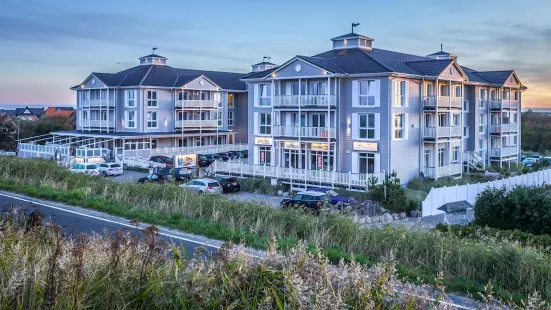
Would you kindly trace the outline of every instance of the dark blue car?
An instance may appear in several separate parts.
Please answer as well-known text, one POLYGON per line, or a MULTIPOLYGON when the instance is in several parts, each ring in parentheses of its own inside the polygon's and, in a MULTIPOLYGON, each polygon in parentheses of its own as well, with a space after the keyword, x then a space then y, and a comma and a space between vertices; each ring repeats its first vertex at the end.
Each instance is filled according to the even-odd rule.
POLYGON ((356 202, 355 198, 339 195, 338 193, 331 189, 317 187, 319 188, 313 187, 315 188, 308 188, 308 191, 315 191, 324 193, 328 196, 329 196, 332 205, 335 205, 340 203, 349 204, 355 204, 356 202))

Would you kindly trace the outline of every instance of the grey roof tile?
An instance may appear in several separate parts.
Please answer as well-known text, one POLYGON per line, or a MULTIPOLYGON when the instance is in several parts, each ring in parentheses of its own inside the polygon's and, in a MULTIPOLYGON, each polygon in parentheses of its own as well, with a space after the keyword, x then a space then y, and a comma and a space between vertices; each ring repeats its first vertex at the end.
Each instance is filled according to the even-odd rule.
POLYGON ((511 70, 506 70, 504 71, 479 71, 473 72, 473 74, 489 82, 489 83, 498 84, 504 84, 512 73, 515 71, 511 70))
POLYGON ((424 75, 431 76, 437 76, 441 74, 444 69, 450 65, 454 61, 451 59, 446 59, 444 60, 427 60, 421 61, 407 62, 406 64, 424 75))
POLYGON ((126 76, 122 74, 118 74, 104 73, 94 72, 93 74, 101 81, 108 86, 110 86, 114 87, 119 86, 126 76))

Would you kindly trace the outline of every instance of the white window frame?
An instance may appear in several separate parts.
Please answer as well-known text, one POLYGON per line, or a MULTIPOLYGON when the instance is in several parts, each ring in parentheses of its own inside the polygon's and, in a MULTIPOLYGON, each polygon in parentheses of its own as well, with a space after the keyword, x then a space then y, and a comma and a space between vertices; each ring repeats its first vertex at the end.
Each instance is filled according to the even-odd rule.
POLYGON ((272 117, 271 113, 259 113, 259 135, 268 136, 272 135, 272 117))
POLYGON ((484 150, 484 146, 483 139, 481 138, 479 138, 479 148, 480 150, 484 150))
POLYGON ((228 111, 228 117, 227 122, 228 126, 234 126, 234 115, 233 111, 228 111))
POLYGON ((393 117, 393 139, 396 140, 403 140, 407 139, 407 114, 403 113, 399 114, 394 114, 393 117), (398 117, 400 117, 400 127, 398 127, 397 122, 398 117), (396 137, 398 132, 401 132, 400 137, 396 137))
POLYGON ((82 112, 82 120, 89 120, 89 118, 88 111, 84 110, 82 112))
POLYGON ((218 125, 220 128, 223 124, 223 113, 222 111, 218 111, 217 113, 218 121, 218 125))
POLYGON ((455 85, 454 90, 454 96, 458 98, 459 98, 463 97, 462 93, 463 89, 462 89, 461 85, 455 85), (458 89, 459 91, 459 96, 458 93, 458 89))
POLYGON ((151 111, 147 112, 147 120, 146 118, 147 124, 147 129, 157 129, 158 127, 158 112, 156 111, 151 111), (153 115, 155 115, 155 119, 153 119, 153 115), (151 125, 155 124, 154 125, 156 126, 149 126, 151 125))
POLYGON ((459 146, 454 146, 452 149, 452 156, 451 163, 459 163, 459 146))
POLYGON ((469 126, 463 126, 463 138, 469 138, 469 126))
POLYGON ((153 90, 149 90, 146 92, 147 98, 146 96, 147 103, 147 107, 150 108, 158 108, 158 91, 153 90))
POLYGON ((371 152, 359 152, 358 155, 358 173, 363 174, 371 174, 376 173, 376 169, 377 163, 376 165, 377 158, 376 154, 371 152), (361 159, 366 160, 366 170, 365 172, 361 172, 360 169, 361 166, 360 163, 363 160, 361 159), (369 165, 367 165, 368 161, 369 162, 369 158, 373 160, 373 171, 369 173, 369 165))
POLYGON ((407 100, 408 98, 408 81, 402 80, 397 80, 399 81, 395 81, 395 98, 394 107, 403 108, 408 106, 407 100), (406 91, 404 92, 406 93, 402 93, 402 90, 406 91))
POLYGON ((135 129, 136 127, 136 112, 134 111, 125 111, 125 128, 130 129, 135 129), (130 115, 133 115, 133 119, 131 121, 130 119, 130 115), (134 125, 131 125, 132 124, 134 125))
POLYGON ((376 86, 375 87, 376 81, 374 80, 359 80, 358 83, 358 106, 361 107, 375 107, 377 106, 376 101, 376 95, 374 94, 376 86), (366 88, 366 92, 362 94, 362 84, 364 84, 367 83, 366 88), (372 100, 371 105, 369 99, 372 98, 372 100), (362 99, 366 99, 364 103, 363 104, 362 99))
POLYGON ((461 126, 461 114, 459 113, 453 113, 452 116, 452 126, 450 127, 457 127, 461 126), (456 122, 457 119, 457 124, 456 122))
POLYGON ((272 105, 272 84, 259 84, 258 91, 259 89, 259 99, 258 106, 261 107, 271 107, 272 105), (262 95, 264 86, 265 87, 267 88, 267 94, 263 95, 265 96, 262 95), (263 101, 267 102, 270 104, 263 104, 263 101))
POLYGON ((126 93, 125 107, 129 108, 133 108, 136 107, 136 91, 134 90, 126 90, 125 95, 126 93))
POLYGON ((438 167, 442 167, 447 166, 446 163, 446 148, 439 148, 438 151, 438 161, 437 163, 438 167))
POLYGON ((361 140, 376 140, 377 135, 376 120, 376 114, 374 113, 360 113, 362 114, 358 114, 358 139, 361 140), (362 128, 362 120, 361 122, 362 117, 366 118, 365 122, 366 126, 362 128), (369 119, 371 116, 373 122, 372 126, 369 126, 369 119), (366 135, 365 137, 362 137, 362 131, 365 131, 366 135), (372 137, 368 134, 372 131, 372 137))
POLYGON ((484 122, 484 115, 482 114, 479 115, 479 120, 478 125, 479 131, 478 129, 479 134, 483 134, 485 133, 484 122))

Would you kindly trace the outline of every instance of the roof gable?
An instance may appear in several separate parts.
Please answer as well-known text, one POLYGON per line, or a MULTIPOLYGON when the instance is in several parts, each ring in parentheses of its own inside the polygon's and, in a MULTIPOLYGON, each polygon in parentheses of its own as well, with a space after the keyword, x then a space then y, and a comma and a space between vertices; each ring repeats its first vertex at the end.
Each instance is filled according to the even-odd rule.
POLYGON ((451 60, 451 63, 443 69, 443 71, 437 76, 440 78, 448 80, 463 81, 469 78, 467 76, 465 73, 455 60, 451 60))
POLYGON ((295 77, 318 76, 330 75, 336 73, 342 73, 342 70, 330 60, 316 57, 296 56, 285 63, 271 73, 278 77, 295 77))
POLYGON ((178 79, 182 78, 183 83, 178 83, 182 85, 175 87, 181 87, 189 89, 204 90, 217 90, 221 88, 205 76, 201 74, 202 75, 195 75, 179 76, 178 79))
POLYGON ((511 76, 514 72, 513 70, 508 70, 504 71, 479 71, 473 72, 474 74, 490 83, 494 84, 503 85, 511 76))
POLYGON ((81 83, 81 88, 102 88, 106 87, 106 84, 97 77, 95 73, 92 73, 85 79, 83 83, 81 83))

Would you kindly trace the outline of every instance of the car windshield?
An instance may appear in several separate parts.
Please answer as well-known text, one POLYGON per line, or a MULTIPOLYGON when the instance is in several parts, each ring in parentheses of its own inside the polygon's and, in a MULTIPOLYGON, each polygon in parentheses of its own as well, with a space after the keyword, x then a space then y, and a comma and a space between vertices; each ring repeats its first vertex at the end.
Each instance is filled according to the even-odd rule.
POLYGON ((122 167, 118 164, 112 164, 111 167, 113 168, 117 168, 122 167))
POLYGON ((329 197, 333 197, 338 196, 338 193, 333 190, 329 190, 325 192, 329 197))
POLYGON ((207 157, 203 155, 202 155, 198 157, 200 158, 198 159, 203 160, 207 160, 207 157))
POLYGON ((86 169, 95 169, 98 167, 95 165, 88 165, 87 164, 86 169))

